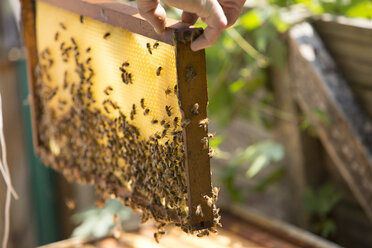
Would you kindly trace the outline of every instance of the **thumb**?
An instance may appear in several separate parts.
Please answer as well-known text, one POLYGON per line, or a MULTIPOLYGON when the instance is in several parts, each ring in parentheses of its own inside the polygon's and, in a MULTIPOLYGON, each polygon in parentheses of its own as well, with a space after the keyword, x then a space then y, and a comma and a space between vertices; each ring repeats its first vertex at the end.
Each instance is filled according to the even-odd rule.
POLYGON ((140 15, 148 21, 154 28, 157 33, 161 33, 164 31, 166 24, 165 22, 166 18, 166 13, 163 7, 159 4, 159 0, 137 0, 137 5, 140 15))

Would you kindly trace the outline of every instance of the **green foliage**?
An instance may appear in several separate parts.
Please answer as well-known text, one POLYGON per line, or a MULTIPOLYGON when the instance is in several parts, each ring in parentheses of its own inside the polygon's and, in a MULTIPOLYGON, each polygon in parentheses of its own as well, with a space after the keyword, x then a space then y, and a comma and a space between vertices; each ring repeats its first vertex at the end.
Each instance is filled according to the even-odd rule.
POLYGON ((312 228, 313 232, 321 235, 326 238, 335 233, 336 231, 336 226, 331 218, 331 215, 334 208, 341 199, 341 194, 335 191, 334 186, 330 183, 326 183, 316 190, 310 189, 308 188, 305 193, 304 205, 311 218, 311 222, 313 223, 312 228))
POLYGON ((111 229, 115 224, 113 221, 113 216, 116 214, 119 220, 123 221, 129 219, 131 213, 131 209, 126 207, 118 200, 110 200, 103 208, 92 207, 82 212, 76 214, 72 216, 72 221, 79 225, 74 230, 72 234, 73 237, 86 237, 91 236, 98 237, 102 237, 108 234, 111 229))
POLYGON ((285 173, 285 169, 283 167, 279 167, 261 180, 258 183, 254 188, 254 189, 257 193, 261 193, 265 191, 268 187, 272 185, 281 179, 282 179, 285 173))
MULTIPOLYGON (((234 201, 241 202, 244 198, 243 192, 242 192, 236 187, 234 183, 237 176, 241 174, 242 166, 249 164, 249 169, 245 173, 247 178, 251 178, 255 176, 258 172, 271 163, 279 161, 284 157, 284 151, 283 146, 279 144, 269 140, 261 141, 247 147, 244 151, 234 154, 227 165, 223 169, 221 173, 221 179, 224 184, 227 188, 231 196, 234 201)), ((275 178, 279 178, 281 172, 277 172, 277 175, 271 175, 271 178, 268 178, 257 188, 262 190, 272 182, 276 181, 275 178)))

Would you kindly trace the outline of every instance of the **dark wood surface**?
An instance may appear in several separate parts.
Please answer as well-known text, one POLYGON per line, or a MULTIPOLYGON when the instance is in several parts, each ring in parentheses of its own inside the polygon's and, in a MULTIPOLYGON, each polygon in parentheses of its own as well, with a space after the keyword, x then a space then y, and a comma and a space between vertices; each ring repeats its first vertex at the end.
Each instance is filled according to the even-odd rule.
POLYGON ((157 40, 173 45, 177 42, 186 42, 201 34, 202 29, 198 28, 194 28, 169 18, 166 19, 166 30, 161 34, 157 34, 151 25, 138 14, 138 10, 136 8, 111 0, 53 0, 39 0, 48 3, 66 10, 88 17, 129 31, 135 33, 157 40))
POLYGON ((204 128, 199 126, 199 122, 207 117, 207 110, 208 98, 207 89, 206 66, 205 54, 204 50, 196 52, 192 52, 190 48, 190 43, 178 43, 176 47, 176 59, 178 79, 179 97, 182 107, 181 111, 184 119, 188 119, 192 122, 183 129, 183 134, 185 146, 185 154, 189 204, 189 209, 191 216, 191 221, 193 226, 198 229, 211 226, 211 220, 213 219, 212 208, 208 206, 206 200, 202 197, 205 195, 211 196, 211 182, 210 161, 208 153, 208 149, 204 149, 201 140, 207 136, 207 132, 204 128), (203 216, 195 214, 196 208, 200 203, 203 211, 203 216), (199 106, 197 115, 193 114, 191 110, 196 102, 199 106))
POLYGON ((30 96, 29 97, 29 101, 31 113, 31 118, 32 130, 34 149, 35 153, 38 154, 39 143, 40 143, 37 132, 37 128, 36 127, 37 123, 36 119, 37 113, 35 98, 36 100, 34 88, 36 81, 35 69, 38 63, 38 57, 36 43, 35 18, 35 0, 21 0, 22 33, 25 47, 26 51, 27 67, 28 81, 30 96))
POLYGON ((319 137, 327 152, 333 160, 336 167, 369 217, 372 219, 372 122, 355 97, 322 43, 320 39, 310 24, 304 23, 294 27, 290 32, 290 39, 289 43, 290 53, 290 73, 296 97, 302 110, 311 120, 314 124, 319 137), (324 115, 323 121, 322 119, 314 115, 314 111, 321 111, 324 115))

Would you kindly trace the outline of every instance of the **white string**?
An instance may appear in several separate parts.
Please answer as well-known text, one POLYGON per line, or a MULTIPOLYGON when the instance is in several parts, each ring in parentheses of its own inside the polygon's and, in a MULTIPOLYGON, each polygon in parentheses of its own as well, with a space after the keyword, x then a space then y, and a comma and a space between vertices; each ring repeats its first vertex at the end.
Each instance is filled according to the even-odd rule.
POLYGON ((1 93, 0 95, 0 142, 2 154, 2 165, 0 166, 0 170, 3 177, 7 186, 11 190, 12 194, 15 199, 18 199, 18 196, 11 183, 11 180, 9 171, 7 163, 6 150, 5 140, 4 136, 3 125, 2 104, 2 102, 1 93))
POLYGON ((1 93, 0 96, 0 135, 1 155, 2 159, 0 161, 0 170, 5 182, 7 186, 6 198, 5 202, 4 215, 4 235, 3 237, 2 248, 6 248, 7 246, 8 241, 9 237, 10 215, 11 199, 12 194, 15 199, 18 199, 18 196, 13 187, 11 181, 11 179, 7 162, 6 155, 6 150, 4 134, 3 125, 2 102, 1 97, 1 93))

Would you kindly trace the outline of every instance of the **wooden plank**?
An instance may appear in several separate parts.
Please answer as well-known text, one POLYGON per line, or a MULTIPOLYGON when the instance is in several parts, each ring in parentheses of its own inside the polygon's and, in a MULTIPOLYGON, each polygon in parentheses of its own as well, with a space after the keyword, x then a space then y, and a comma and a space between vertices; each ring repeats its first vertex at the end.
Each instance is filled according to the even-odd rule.
POLYGON ((351 87, 356 86, 362 86, 369 87, 372 91, 372 63, 368 64, 363 61, 353 59, 355 58, 350 58, 342 56, 343 55, 336 55, 332 56, 335 60, 337 64, 342 71, 342 73, 347 81, 351 87))
POLYGON ((327 151, 333 159, 338 170, 369 217, 372 219, 372 124, 367 114, 361 108, 344 79, 340 75, 335 64, 325 49, 318 36, 308 22, 293 27, 289 32, 290 40, 290 71, 293 84, 299 104, 302 109, 311 119, 315 126, 321 140, 327 151), (314 110, 321 111, 327 120, 314 117, 314 110))
POLYGON ((189 202, 192 225, 199 229, 213 224, 209 221, 213 219, 212 209, 204 198, 205 195, 212 197, 211 192, 211 183, 210 164, 209 160, 208 149, 203 148, 203 144, 202 139, 208 136, 207 129, 200 126, 199 122, 207 117, 207 108, 208 100, 205 55, 204 50, 196 52, 192 52, 190 48, 190 42, 186 43, 178 43, 176 47, 176 57, 179 92, 179 98, 181 102, 183 119, 190 120, 190 124, 184 127, 183 135, 185 144, 185 154, 189 202), (203 215, 199 215, 195 213, 196 207, 201 204, 203 215), (198 104, 198 115, 192 110, 195 104, 198 104))
POLYGON ((369 44, 372 40, 372 22, 366 19, 346 18, 347 17, 334 16, 326 14, 317 19, 312 22, 312 24, 319 33, 321 37, 325 36, 330 37, 336 37, 343 40, 347 40, 351 42, 369 44))
POLYGON ((40 142, 37 132, 37 127, 36 129, 37 121, 36 117, 38 113, 36 107, 37 103, 33 101, 36 99, 35 94, 36 77, 35 70, 38 63, 36 43, 35 20, 35 0, 21 0, 22 33, 26 51, 27 65, 28 83, 30 95, 29 100, 31 114, 32 134, 35 154, 39 154, 39 150, 38 150, 40 142))
MULTIPOLYGON (((289 245, 305 248, 341 248, 338 245, 322 238, 314 234, 291 225, 282 221, 267 217, 261 214, 255 210, 248 207, 235 204, 229 206, 230 211, 235 214, 235 221, 243 225, 250 226, 257 230, 264 233, 269 234, 271 240, 278 240, 285 241, 289 245)), ((231 219, 227 219, 230 223, 223 222, 224 228, 232 231, 230 225, 235 223, 231 219)), ((247 237, 251 236, 249 232, 242 232, 242 228, 236 229, 239 233, 243 233, 247 237)))
POLYGON ((366 111, 368 112, 371 117, 372 117, 372 88, 370 89, 366 89, 363 87, 352 87, 353 90, 358 97, 366 111))
POLYGON ((325 15, 312 23, 312 24, 318 32, 328 50, 340 68, 343 74, 350 85, 355 84, 370 85, 372 88, 372 58, 370 55, 372 52, 371 46, 372 42, 372 22, 368 20, 362 20, 339 17, 333 17, 329 15, 325 15))
POLYGON ((338 38, 339 37, 326 37, 325 36, 324 41, 328 49, 336 55, 340 57, 343 57, 343 59, 348 59, 348 58, 360 61, 364 63, 371 64, 372 62, 371 53, 372 55, 372 47, 367 43, 362 44, 357 42, 354 42, 338 38))
POLYGON ((166 30, 161 34, 157 34, 151 24, 140 16, 136 8, 111 0, 102 0, 98 1, 94 0, 66 0, 62 1, 58 0, 39 0, 53 5, 78 14, 124 29, 134 33, 140 34, 147 37, 173 45, 176 45, 175 41, 180 41, 184 42, 189 41, 202 33, 202 29, 198 28, 191 28, 187 25, 176 20, 168 18, 166 20, 166 30))
POLYGON ((292 216, 291 217, 293 222, 302 227, 306 227, 306 216, 303 202, 306 185, 306 180, 305 169, 306 162, 304 155, 301 139, 301 132, 298 125, 299 121, 298 114, 299 114, 291 87, 288 64, 287 63, 281 68, 271 67, 269 71, 270 73, 270 79, 273 79, 275 105, 277 109, 291 116, 291 118, 276 118, 276 131, 279 133, 280 141, 284 146, 286 151, 292 151, 290 152, 286 152, 286 163, 288 163, 288 174, 290 186, 292 203, 290 207, 292 216))

